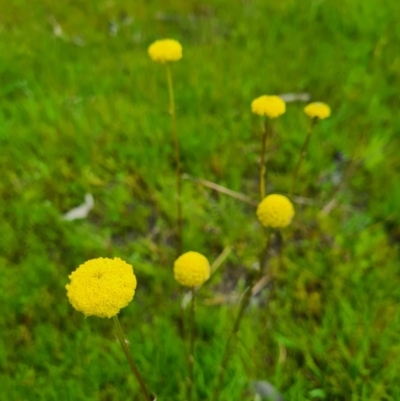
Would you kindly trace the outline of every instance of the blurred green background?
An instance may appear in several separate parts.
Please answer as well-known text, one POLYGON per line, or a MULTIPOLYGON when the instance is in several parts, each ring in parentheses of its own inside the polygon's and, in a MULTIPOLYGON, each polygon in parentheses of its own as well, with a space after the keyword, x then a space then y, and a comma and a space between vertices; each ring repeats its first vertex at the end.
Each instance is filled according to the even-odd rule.
MULTIPOLYGON (((173 279, 175 204, 175 183, 165 67, 150 61, 146 49, 156 39, 170 37, 182 42, 185 57, 172 66, 184 173, 204 178, 257 199, 260 122, 250 111, 251 100, 263 94, 305 93, 332 106, 332 117, 317 125, 298 183, 297 214, 292 226, 285 230, 284 268, 277 272, 274 298, 268 303, 268 288, 255 297, 246 315, 220 400, 255 400, 250 382, 264 379, 276 387, 286 400, 399 400, 400 327, 399 224, 399 140, 400 3, 396 0, 324 0, 306 1, 284 0, 144 1, 0 0, 0 163, 2 175, 0 182, 0 303, 0 400, 93 400, 112 401, 142 399, 108 319, 85 318, 68 304, 65 289, 70 272, 89 258, 118 256, 132 264, 139 282, 134 301, 119 314, 141 372, 160 400, 185 400, 186 362, 180 306, 182 292, 173 279), (86 219, 65 222, 61 215, 83 202, 86 193, 92 193, 96 204, 86 219)), ((197 322, 196 401, 209 399, 223 348, 237 309, 236 304, 250 270, 256 266, 262 238, 253 207, 185 179, 183 190, 184 248, 204 253, 212 262, 225 247, 233 247, 227 259, 199 294, 197 322)), ((303 112, 304 102, 289 102, 286 114, 278 120, 268 155, 268 192, 288 193, 291 177, 309 122, 303 112)))

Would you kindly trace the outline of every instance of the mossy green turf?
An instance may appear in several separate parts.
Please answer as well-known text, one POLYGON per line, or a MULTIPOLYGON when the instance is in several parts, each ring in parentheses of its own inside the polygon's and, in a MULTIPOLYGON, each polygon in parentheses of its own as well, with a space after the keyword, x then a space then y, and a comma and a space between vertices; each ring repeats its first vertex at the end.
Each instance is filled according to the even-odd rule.
MULTIPOLYGON (((250 113, 250 101, 265 93, 306 92, 332 106, 332 116, 317 126, 297 183, 297 192, 312 201, 312 205, 296 205, 297 213, 292 226, 283 232, 286 240, 283 268, 278 274, 273 300, 267 310, 265 289, 250 307, 240 330, 237 351, 229 367, 220 400, 253 400, 249 385, 252 380, 268 380, 289 400, 400 400, 400 330, 399 227, 399 87, 400 3, 396 0, 343 0, 309 1, 217 0, 212 2, 182 1, 104 1, 0 0, 0 164, 1 168, 0 317, 0 400, 141 400, 141 395, 114 334, 111 319, 85 318, 68 305, 65 288, 69 273, 88 258, 118 256, 133 264, 139 283, 134 300, 120 315, 131 345, 131 351, 146 381, 160 400, 185 400, 186 360, 181 334, 182 316, 179 307, 181 293, 173 279, 175 204, 175 180, 165 67, 150 61, 146 47, 157 38, 170 37, 181 40, 185 57, 173 66, 179 132, 184 173, 205 178, 257 199, 260 120, 250 113), (60 216, 81 202, 88 191, 94 195, 95 207, 87 219, 67 222, 60 216), (328 213, 319 213, 334 195, 337 205, 328 213), (347 171, 351 173, 337 194, 337 179, 347 171)), ((210 305, 206 301, 222 295, 240 294, 247 273, 256 263, 262 240, 253 207, 185 180, 183 188, 184 248, 204 253, 212 262, 227 245, 234 250, 199 295, 197 314, 196 400, 209 400, 223 347, 236 311, 234 304, 210 305)), ((277 121, 276 134, 269 146, 267 192, 289 192, 291 175, 309 122, 302 112, 303 103, 288 103, 287 113, 277 121)))

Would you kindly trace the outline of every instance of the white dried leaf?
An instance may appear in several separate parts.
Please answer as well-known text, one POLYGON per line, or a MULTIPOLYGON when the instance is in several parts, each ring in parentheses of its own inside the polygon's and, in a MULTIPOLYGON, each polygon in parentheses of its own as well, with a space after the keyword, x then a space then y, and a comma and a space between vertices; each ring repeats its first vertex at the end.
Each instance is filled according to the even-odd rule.
POLYGON ((188 306, 192 299, 192 293, 191 291, 187 291, 189 292, 185 293, 182 299, 181 306, 182 309, 186 309, 187 305, 188 306))
POLYGON ((288 103, 298 101, 303 102, 307 102, 311 99, 311 95, 308 93, 284 93, 286 94, 281 94, 278 96, 284 100, 284 101, 288 103))
POLYGON ((78 219, 82 219, 86 218, 90 211, 93 207, 94 205, 94 199, 92 195, 93 194, 86 194, 84 203, 72 209, 63 215, 62 218, 65 220, 70 221, 78 219))
POLYGON ((283 397, 282 396, 272 384, 266 381, 254 381, 253 383, 252 381, 252 386, 255 392, 261 399, 262 400, 275 401, 284 401, 283 397))

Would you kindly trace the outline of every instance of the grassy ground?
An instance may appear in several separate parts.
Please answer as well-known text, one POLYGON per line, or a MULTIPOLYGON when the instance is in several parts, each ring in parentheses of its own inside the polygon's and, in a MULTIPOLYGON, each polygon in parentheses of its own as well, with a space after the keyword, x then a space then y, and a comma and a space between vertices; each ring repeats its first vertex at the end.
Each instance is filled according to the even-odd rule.
MULTIPOLYGON (((184 173, 205 178, 258 199, 257 170, 260 142, 259 120, 249 112, 252 99, 265 93, 305 92, 332 105, 332 117, 318 125, 298 181, 298 193, 310 200, 311 205, 296 204, 297 217, 284 234, 286 241, 284 268, 278 272, 275 295, 267 307, 268 289, 261 292, 252 302, 240 331, 236 353, 229 368, 220 400, 254 400, 248 384, 254 380, 268 380, 289 400, 400 400, 398 369, 400 361, 399 191, 399 77, 400 5, 398 1, 325 0, 308 2, 247 0, 183 1, 106 1, 0 0, 0 139, 1 193, 0 282, 0 364, 1 400, 141 400, 109 319, 85 318, 69 305, 64 291, 69 273, 85 260, 101 256, 119 256, 133 264, 139 283, 135 299, 121 314, 133 354, 147 382, 161 400, 185 400, 186 361, 182 338, 181 293, 172 276, 175 208, 173 155, 164 68, 148 60, 147 47, 155 38, 174 37, 184 45, 184 58, 173 67, 184 173), (59 216, 82 202, 87 191, 94 195, 95 206, 87 219, 67 222, 59 216), (334 197, 336 207, 320 211, 334 197), (347 179, 336 191, 347 170, 347 179)), ((183 191, 185 224, 184 249, 202 252, 213 261, 227 245, 233 249, 226 261, 200 293, 197 328, 198 335, 196 368, 198 400, 207 400, 237 307, 226 300, 242 292, 248 271, 256 264, 262 238, 253 207, 185 180, 183 191)), ((268 192, 286 193, 308 122, 302 111, 303 103, 293 102, 280 120, 268 157, 268 192)))

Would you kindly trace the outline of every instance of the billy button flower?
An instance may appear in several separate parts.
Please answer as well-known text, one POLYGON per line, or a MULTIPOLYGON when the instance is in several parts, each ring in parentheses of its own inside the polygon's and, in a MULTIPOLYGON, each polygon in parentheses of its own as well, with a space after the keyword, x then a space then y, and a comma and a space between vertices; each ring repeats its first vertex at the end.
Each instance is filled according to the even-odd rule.
POLYGON ((322 119, 326 119, 327 118, 331 115, 331 111, 330 107, 326 104, 321 102, 314 102, 309 104, 304 108, 304 110, 305 114, 312 118, 322 119))
POLYGON ((163 40, 158 40, 151 44, 148 49, 148 53, 151 59, 156 62, 163 63, 180 60, 182 57, 182 48, 181 44, 177 41, 173 39, 161 39, 163 40))
POLYGON ((314 102, 307 105, 304 109, 306 115, 311 118, 311 120, 306 137, 303 143, 297 163, 293 172, 292 185, 291 190, 291 194, 293 194, 295 190, 297 177, 302 161, 305 156, 314 128, 318 121, 318 120, 322 120, 327 118, 331 115, 331 111, 330 107, 326 104, 321 102, 314 102))
POLYGON ((273 95, 274 96, 264 95, 257 98, 252 101, 251 106, 252 112, 261 116, 266 116, 270 118, 276 118, 285 113, 286 109, 286 104, 281 97, 273 95))
POLYGON ((174 147, 174 151, 176 179, 176 205, 177 209, 176 222, 176 230, 177 236, 176 247, 177 255, 182 254, 183 244, 183 224, 182 211, 181 188, 181 171, 180 152, 179 139, 176 126, 176 116, 174 95, 172 75, 170 63, 180 60, 182 57, 182 45, 177 41, 173 39, 161 39, 163 40, 158 40, 151 44, 148 49, 148 54, 153 61, 166 65, 167 82, 169 98, 169 111, 171 118, 171 130, 174 147))
POLYGON ((128 305, 133 298, 137 284, 136 278, 134 274, 132 266, 118 258, 111 259, 107 258, 98 258, 87 261, 81 265, 69 276, 71 283, 66 285, 68 299, 74 308, 82 313, 86 316, 97 316, 103 318, 110 318, 117 315, 121 309, 128 305))
MULTIPOLYGON (((218 401, 224 374, 227 370, 229 360, 233 352, 232 348, 238 332, 246 309, 252 297, 252 289, 261 279, 264 273, 265 261, 267 257, 272 236, 275 232, 282 244, 282 238, 279 229, 285 227, 290 224, 294 215, 294 209, 292 204, 289 199, 282 195, 272 194, 264 198, 259 204, 257 210, 257 216, 263 226, 274 228, 268 238, 265 247, 260 256, 260 265, 257 273, 252 278, 246 290, 241 297, 239 308, 236 318, 233 325, 233 329, 225 345, 219 371, 216 377, 216 384, 211 399, 213 401, 218 401)), ((282 258, 281 247, 279 250, 279 261, 282 258)))
POLYGON ((285 196, 277 194, 271 194, 264 198, 259 204, 257 208, 257 216, 262 225, 266 227, 279 228, 284 228, 290 224, 295 214, 293 205, 289 199, 285 196))
POLYGON ((177 258, 174 264, 174 276, 176 280, 182 285, 188 287, 196 287, 201 286, 204 282, 208 280, 210 276, 210 265, 206 257, 199 253, 191 251, 184 254, 177 258))
POLYGON ((188 363, 188 368, 189 378, 187 390, 187 400, 191 401, 194 387, 194 378, 195 342, 195 300, 196 292, 195 288, 200 286, 210 278, 210 265, 208 259, 200 253, 191 251, 183 254, 176 259, 173 269, 175 280, 180 284, 191 289, 190 328, 188 363))
POLYGON ((271 194, 264 198, 258 205, 256 212, 258 219, 264 227, 270 228, 265 247, 260 259, 260 268, 258 272, 259 275, 256 281, 261 279, 265 263, 273 236, 275 236, 278 244, 279 244, 278 252, 279 262, 279 267, 280 269, 283 263, 284 239, 280 229, 286 227, 291 224, 292 221, 295 214, 294 208, 292 203, 286 196, 278 194, 271 194))
POLYGON ((253 113, 263 117, 266 117, 263 126, 262 131, 261 152, 259 172, 259 185, 260 197, 262 200, 265 196, 265 177, 266 169, 265 156, 267 144, 267 138, 269 133, 272 132, 272 123, 269 122, 270 119, 274 119, 285 113, 286 109, 286 104, 281 97, 273 95, 264 95, 253 100, 251 104, 251 109, 253 113))
POLYGON ((97 316, 103 318, 113 318, 117 336, 122 347, 131 369, 139 383, 141 390, 146 401, 151 401, 149 393, 141 375, 131 355, 121 326, 118 318, 118 314, 122 308, 128 305, 133 298, 137 284, 136 276, 134 274, 132 266, 119 258, 97 258, 85 262, 69 275, 70 283, 66 285, 68 300, 76 310, 81 312, 86 316, 97 316))

